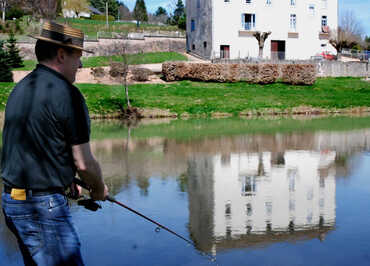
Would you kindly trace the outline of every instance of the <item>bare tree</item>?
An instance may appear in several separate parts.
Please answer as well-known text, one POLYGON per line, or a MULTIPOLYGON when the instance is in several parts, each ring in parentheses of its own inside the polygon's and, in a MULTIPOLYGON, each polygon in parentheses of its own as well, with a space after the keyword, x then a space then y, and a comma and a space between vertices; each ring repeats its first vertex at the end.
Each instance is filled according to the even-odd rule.
POLYGON ((347 11, 342 14, 340 21, 339 27, 336 29, 330 31, 329 43, 336 49, 339 56, 343 48, 351 48, 362 41, 363 28, 361 24, 357 19, 353 11, 347 11))
POLYGON ((262 32, 258 31, 254 33, 253 36, 257 39, 259 48, 259 58, 262 58, 263 56, 263 50, 265 42, 268 37, 271 33, 271 31, 267 32, 262 32))

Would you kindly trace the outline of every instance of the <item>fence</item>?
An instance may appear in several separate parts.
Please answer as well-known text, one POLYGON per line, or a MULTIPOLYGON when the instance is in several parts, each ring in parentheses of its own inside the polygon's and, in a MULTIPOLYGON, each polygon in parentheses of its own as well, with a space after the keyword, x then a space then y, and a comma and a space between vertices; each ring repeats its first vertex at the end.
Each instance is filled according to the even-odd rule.
POLYGON ((362 61, 368 61, 370 57, 370 51, 366 50, 362 51, 346 49, 342 49, 342 51, 341 55, 344 56, 352 58, 354 58, 358 59, 362 61))

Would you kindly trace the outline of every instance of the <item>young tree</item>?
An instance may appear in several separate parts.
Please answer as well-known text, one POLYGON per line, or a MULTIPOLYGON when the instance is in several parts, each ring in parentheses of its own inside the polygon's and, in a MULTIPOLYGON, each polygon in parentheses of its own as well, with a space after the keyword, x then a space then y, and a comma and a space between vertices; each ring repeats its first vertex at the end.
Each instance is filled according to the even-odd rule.
POLYGON ((63 7, 64 9, 74 11, 74 12, 78 18, 81 12, 89 12, 89 4, 87 0, 64 0, 64 5, 63 7))
POLYGON ((20 55, 19 54, 19 50, 16 45, 16 40, 13 33, 11 32, 7 41, 7 51, 8 65, 12 68, 17 68, 22 67, 24 66, 23 61, 20 55))
POLYGON ((185 8, 183 3, 182 0, 178 0, 176 5, 176 9, 174 11, 173 18, 176 24, 178 24, 181 17, 184 16, 185 12, 185 8))
POLYGON ((259 48, 259 58, 263 59, 263 50, 265 42, 268 37, 271 33, 271 31, 267 32, 262 32, 262 33, 259 31, 256 32, 252 35, 257 39, 259 48))
POLYGON ((1 64, 0 71, 0 82, 13 82, 13 75, 12 77, 11 67, 9 66, 8 59, 8 53, 5 51, 4 46, 4 41, 0 41, 0 66, 1 64))
POLYGON ((148 16, 146 8, 145 1, 143 0, 136 0, 136 2, 135 7, 133 12, 134 17, 137 22, 137 25, 139 28, 140 22, 144 22, 148 21, 148 16))

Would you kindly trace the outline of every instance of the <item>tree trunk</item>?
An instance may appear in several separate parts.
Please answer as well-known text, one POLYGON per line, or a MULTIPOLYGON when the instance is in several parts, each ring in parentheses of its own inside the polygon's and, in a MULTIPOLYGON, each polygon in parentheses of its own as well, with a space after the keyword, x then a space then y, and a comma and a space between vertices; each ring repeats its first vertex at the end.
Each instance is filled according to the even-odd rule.
POLYGON ((259 48, 259 58, 262 59, 263 58, 263 46, 261 47, 260 45, 259 48))

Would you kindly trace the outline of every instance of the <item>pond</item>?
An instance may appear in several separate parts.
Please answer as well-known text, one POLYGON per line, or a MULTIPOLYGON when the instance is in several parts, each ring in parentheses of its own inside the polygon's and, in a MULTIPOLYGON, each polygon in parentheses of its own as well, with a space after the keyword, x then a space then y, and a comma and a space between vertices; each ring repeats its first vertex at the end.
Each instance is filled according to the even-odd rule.
MULTIPOLYGON (((158 231, 156 226, 128 210, 110 202, 101 202, 102 209, 92 213, 72 201, 73 218, 82 242, 82 252, 86 265, 298 265, 370 265, 370 210, 370 117, 335 117, 293 118, 278 117, 259 119, 242 119, 236 118, 218 119, 143 121, 139 124, 129 126, 116 121, 93 121, 91 145, 93 152, 101 164, 105 179, 113 196, 119 201, 162 224, 195 244, 196 248, 182 239, 162 229, 158 231)), ((9 233, 0 215, 0 265, 22 265, 22 260, 13 236, 9 233)))

